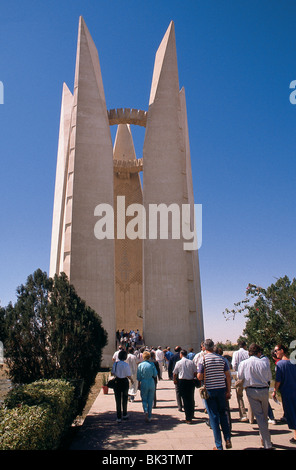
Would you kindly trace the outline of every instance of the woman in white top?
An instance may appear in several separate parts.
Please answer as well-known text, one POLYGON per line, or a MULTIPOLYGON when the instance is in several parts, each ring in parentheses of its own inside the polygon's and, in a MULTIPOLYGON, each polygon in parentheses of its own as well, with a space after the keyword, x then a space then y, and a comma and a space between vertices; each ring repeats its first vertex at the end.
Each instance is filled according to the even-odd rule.
POLYGON ((124 349, 119 352, 118 358, 119 360, 113 364, 111 374, 117 378, 116 383, 114 390, 116 404, 117 416, 117 422, 121 422, 121 418, 128 419, 127 413, 128 391, 129 387, 129 383, 128 379, 132 380, 131 376, 131 372, 129 364, 125 361, 127 357, 127 353, 124 349))

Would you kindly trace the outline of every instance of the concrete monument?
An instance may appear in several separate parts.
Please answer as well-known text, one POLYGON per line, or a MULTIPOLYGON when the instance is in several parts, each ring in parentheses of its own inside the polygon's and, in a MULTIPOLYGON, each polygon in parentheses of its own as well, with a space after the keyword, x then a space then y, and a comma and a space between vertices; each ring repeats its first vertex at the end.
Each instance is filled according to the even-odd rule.
POLYGON ((156 55, 148 111, 126 108, 107 110, 98 53, 83 18, 80 16, 79 25, 74 90, 73 95, 65 84, 63 88, 58 148, 51 245, 50 274, 65 272, 81 297, 99 314, 108 333, 108 344, 104 350, 103 365, 110 365, 115 346, 115 330, 140 329, 147 345, 194 347, 197 351, 203 336, 203 321, 198 253, 196 246, 186 245, 181 232, 181 220, 173 220, 172 209, 190 208, 190 233, 194 233, 194 203, 185 94, 179 87, 174 24, 170 24, 156 55), (114 217, 114 229, 108 234, 98 236, 95 227, 98 216, 102 216, 101 207, 110 207, 114 217), (132 124, 146 127, 142 158, 137 158, 131 132, 132 124), (167 232, 164 237, 159 219, 151 220, 151 207, 167 220, 167 232), (115 142, 113 147, 110 129, 112 125, 118 125, 115 142), (130 216, 138 214, 137 225, 130 216), (139 177, 143 170, 143 186, 139 177))

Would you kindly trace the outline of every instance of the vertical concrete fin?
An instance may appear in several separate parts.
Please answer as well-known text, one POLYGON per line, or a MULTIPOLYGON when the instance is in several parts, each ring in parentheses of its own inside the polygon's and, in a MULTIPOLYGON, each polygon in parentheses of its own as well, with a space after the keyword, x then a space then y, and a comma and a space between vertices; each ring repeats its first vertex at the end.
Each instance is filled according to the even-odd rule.
POLYGON ((113 155, 115 160, 128 160, 135 159, 136 155, 132 136, 130 126, 129 124, 119 124, 117 130, 114 147, 113 155))
POLYGON ((178 72, 175 34, 175 30, 173 21, 172 20, 156 53, 154 67, 150 96, 149 105, 151 105, 157 98, 159 93, 164 93, 169 88, 174 87, 176 92, 179 92, 178 72))
MULTIPOLYGON (((192 288, 190 287, 191 281, 188 276, 189 289, 188 291, 189 297, 189 305, 194 305, 197 318, 197 323, 199 336, 199 340, 203 339, 204 335, 203 313, 200 271, 198 250, 194 250, 187 253, 188 270, 193 273, 192 288)), ((194 196, 191 161, 189 137, 186 101, 185 89, 183 87, 180 92, 180 96, 181 114, 180 119, 183 133, 185 157, 185 178, 186 191, 188 195, 188 202, 190 205, 190 221, 191 225, 190 228, 192 232, 194 229, 194 196)), ((195 222, 199 224, 199 221, 195 222)))
POLYGON ((85 22, 81 15, 79 19, 78 36, 77 47, 76 66, 74 86, 74 90, 78 85, 79 81, 82 79, 81 74, 87 79, 88 70, 84 68, 84 60, 90 60, 92 64, 92 68, 95 76, 98 91, 101 99, 106 106, 106 103, 101 70, 99 58, 98 54, 97 49, 92 38, 85 22))
MULTIPOLYGON (((113 189, 109 182, 113 180, 113 148, 107 111, 98 55, 91 37, 82 17, 80 16, 75 77, 74 105, 71 129, 72 136, 71 145, 74 151, 73 169, 74 173, 74 186, 83 181, 89 189, 92 188, 97 196, 96 204, 113 202, 113 189), (88 184, 84 179, 89 178, 88 184)), ((77 192, 73 190, 73 199, 77 192)), ((85 193, 83 199, 87 201, 87 197, 85 193)))
POLYGON ((180 185, 180 175, 182 172, 182 157, 180 153, 180 136, 179 113, 180 104, 179 95, 179 87, 178 70, 174 28, 174 23, 171 22, 160 45, 156 54, 150 97, 149 107, 143 151, 144 165, 143 181, 144 193, 147 189, 147 197, 157 197, 158 192, 152 189, 152 186, 158 187, 162 184, 161 202, 166 203, 172 202, 172 198, 179 200, 183 191, 180 185), (149 186, 145 189, 145 179, 149 186))
MULTIPOLYGON (((185 187, 184 192, 185 194, 185 191, 188 197, 188 202, 191 207, 191 221, 193 221, 194 209, 194 197, 192 176, 192 172, 190 152, 189 137, 188 129, 187 112, 185 90, 183 86, 179 93, 180 97, 180 119, 183 138, 184 158, 184 177, 185 175, 184 184, 185 187)), ((194 228, 191 226, 191 230, 194 228)))
POLYGON ((50 265, 49 274, 52 278, 55 274, 59 274, 59 269, 63 234, 66 182, 67 167, 69 147, 70 126, 71 120, 71 116, 73 105, 73 96, 66 84, 64 83, 63 85, 59 135, 57 160, 54 201, 53 213, 51 246, 50 265))
POLYGON ((113 148, 98 55, 93 41, 82 17, 79 21, 75 77, 74 102, 71 129, 68 181, 66 221, 65 242, 65 263, 70 275, 70 280, 82 299, 101 316, 104 328, 108 331, 108 344, 104 351, 104 361, 112 363, 111 359, 115 345, 114 254, 114 240, 107 238, 100 240, 96 238, 94 230, 98 220, 94 215, 96 207, 101 203, 113 207, 113 148))
MULTIPOLYGON (((172 206, 179 208, 179 218, 180 228, 182 216, 182 205, 188 202, 188 183, 186 177, 186 154, 184 132, 184 120, 182 119, 174 25, 172 21, 156 53, 143 151, 144 168, 143 173, 143 198, 146 214, 150 213, 152 206, 166 206, 166 210, 172 206)), ((199 331, 196 312, 196 296, 193 288, 192 263, 192 253, 187 253, 184 249, 184 241, 180 230, 180 237, 172 237, 172 220, 168 226, 168 239, 161 239, 159 225, 157 227, 157 239, 151 239, 148 235, 144 242, 144 329, 145 341, 150 344, 169 344, 172 348, 177 344, 181 343, 183 347, 191 347, 197 349, 203 333, 199 331), (158 327, 156 332, 154 327, 156 323, 158 327), (190 275, 191 284, 187 281, 190 275), (163 316, 164 310, 168 315, 163 316), (169 323, 171 328, 166 328, 169 323)), ((150 230, 151 223, 149 218, 147 225, 150 230)))

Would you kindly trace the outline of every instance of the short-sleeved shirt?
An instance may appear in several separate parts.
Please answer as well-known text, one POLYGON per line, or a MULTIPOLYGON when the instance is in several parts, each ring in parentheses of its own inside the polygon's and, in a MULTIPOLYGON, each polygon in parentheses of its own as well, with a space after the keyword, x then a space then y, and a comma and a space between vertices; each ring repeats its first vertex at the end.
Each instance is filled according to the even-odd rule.
POLYGON ((205 374, 205 384, 207 389, 220 389, 226 387, 226 381, 225 372, 229 371, 229 366, 225 360, 219 355, 212 353, 206 353, 203 362, 199 363, 199 367, 198 372, 205 374))
POLYGON ((114 363, 112 369, 112 374, 119 378, 125 378, 129 376, 131 376, 131 371, 130 367, 128 363, 120 360, 114 363))
POLYGON ((187 359, 192 360, 193 360, 194 356, 195 358, 195 353, 193 352, 191 352, 187 354, 187 359))
POLYGON ((127 357, 126 362, 129 364, 131 372, 131 375, 136 375, 137 371, 137 359, 135 355, 129 353, 127 357))
POLYGON ((238 371, 238 367, 241 362, 249 358, 249 354, 248 351, 243 348, 241 348, 237 351, 234 351, 232 358, 232 367, 234 371, 238 371))
POLYGON ((184 357, 179 361, 177 362, 172 373, 178 375, 178 378, 181 379, 189 380, 193 380, 194 376, 196 372, 196 367, 194 363, 190 360, 184 357))
POLYGON ((203 360, 203 358, 205 354, 205 351, 200 351, 199 353, 195 354, 194 359, 193 357, 193 362, 194 362, 197 368, 198 368, 200 362, 201 363, 203 360))
POLYGON ((262 359, 256 356, 252 356, 247 359, 241 362, 238 368, 238 378, 243 381, 243 385, 245 388, 252 387, 265 388, 269 387, 269 383, 272 379, 269 360, 266 357, 262 359))
POLYGON ((119 361, 118 357, 120 350, 119 350, 115 352, 113 356, 113 361, 115 362, 119 361))
POLYGON ((166 361, 167 360, 168 360, 168 362, 173 355, 174 355, 171 351, 167 351, 165 354, 166 361))
POLYGON ((281 393, 289 393, 296 398, 296 364, 292 364, 290 360, 281 360, 277 363, 276 370, 276 375, 275 380, 280 383, 280 389, 281 393))
POLYGON ((158 361, 163 361, 164 359, 164 352, 162 351, 163 350, 157 349, 155 353, 156 359, 158 361))

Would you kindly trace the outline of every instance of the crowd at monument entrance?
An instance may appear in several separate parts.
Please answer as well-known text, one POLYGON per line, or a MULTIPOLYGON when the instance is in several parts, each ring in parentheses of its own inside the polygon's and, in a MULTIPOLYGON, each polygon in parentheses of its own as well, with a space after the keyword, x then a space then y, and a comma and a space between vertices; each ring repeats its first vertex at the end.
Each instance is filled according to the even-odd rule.
MULTIPOLYGON (((200 350, 187 352, 178 345, 174 348, 141 346, 137 348, 120 344, 114 353, 112 373, 121 377, 118 391, 112 388, 107 395, 99 394, 84 424, 71 445, 72 449, 129 450, 157 451, 157 449, 177 451, 217 450, 221 449, 236 450, 291 450, 295 449, 295 401, 291 395, 288 399, 290 411, 286 413, 287 407, 277 400, 277 391, 280 385, 276 382, 273 388, 270 382, 271 374, 269 361, 262 353, 260 346, 252 344, 247 350, 245 343, 235 352, 224 352, 209 339, 202 342, 200 350), (199 393, 205 383, 209 395, 204 399, 204 394, 199 393)), ((295 367, 287 358, 282 345, 275 345, 275 351, 278 370, 284 366, 295 367)), ((295 375, 290 384, 292 389, 296 379, 295 375)), ((281 375, 280 371, 276 376, 277 381, 281 375)))

